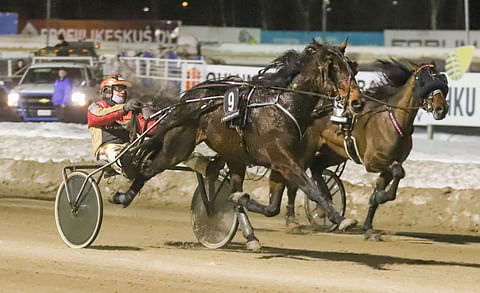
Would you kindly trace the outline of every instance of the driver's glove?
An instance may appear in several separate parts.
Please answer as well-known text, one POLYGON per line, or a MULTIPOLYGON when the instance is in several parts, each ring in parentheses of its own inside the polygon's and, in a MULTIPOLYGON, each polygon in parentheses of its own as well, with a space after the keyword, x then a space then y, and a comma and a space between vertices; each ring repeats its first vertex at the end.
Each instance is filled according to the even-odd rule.
POLYGON ((139 99, 134 98, 130 98, 132 99, 128 99, 126 103, 125 103, 123 107, 124 111, 128 113, 130 111, 139 112, 143 106, 139 99))

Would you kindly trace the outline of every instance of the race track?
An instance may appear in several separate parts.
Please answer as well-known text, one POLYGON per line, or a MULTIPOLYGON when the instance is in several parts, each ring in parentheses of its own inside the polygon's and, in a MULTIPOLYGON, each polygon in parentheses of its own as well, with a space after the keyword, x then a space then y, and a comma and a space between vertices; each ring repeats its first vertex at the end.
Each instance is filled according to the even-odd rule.
POLYGON ((66 246, 57 232, 54 217, 54 202, 44 200, 0 198, 0 292, 235 292, 480 292, 480 237, 477 233, 458 235, 401 229, 390 227, 382 242, 364 241, 362 234, 329 234, 314 232, 307 228, 303 229, 303 234, 287 234, 282 216, 267 218, 250 215, 256 231, 264 247, 260 253, 252 253, 244 250, 242 237, 239 232, 228 249, 209 250, 197 244, 190 225, 189 208, 185 205, 162 205, 148 206, 139 201, 124 209, 105 203, 103 225, 98 238, 89 249, 73 249, 66 246))

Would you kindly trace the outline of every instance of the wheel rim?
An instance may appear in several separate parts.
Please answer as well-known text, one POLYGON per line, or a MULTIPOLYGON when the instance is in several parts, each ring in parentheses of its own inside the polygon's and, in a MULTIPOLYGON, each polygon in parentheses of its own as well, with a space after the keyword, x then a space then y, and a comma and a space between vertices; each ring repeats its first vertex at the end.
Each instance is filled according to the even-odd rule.
MULTIPOLYGON (((340 178, 333 172, 327 169, 325 169, 322 174, 323 179, 325 182, 331 195, 331 205, 338 211, 341 216, 344 216, 346 207, 346 199, 345 190, 342 182, 340 178)), ((304 203, 306 214, 309 221, 314 227, 322 229, 329 228, 334 224, 326 217, 322 209, 318 205, 318 204, 312 201, 305 195, 304 203)))
MULTIPOLYGON (((68 246, 75 248, 83 248, 89 246, 95 239, 101 227, 103 212, 103 207, 101 197, 96 183, 90 178, 87 182, 81 196, 80 203, 76 212, 73 212, 67 197, 65 186, 62 182, 58 190, 55 205, 55 216, 57 227, 61 237, 68 246)), ((68 176, 67 183, 72 203, 77 195, 87 175, 81 172, 74 172, 68 176)))
MULTIPOLYGON (((203 202, 201 195, 200 186, 198 186, 194 193, 191 206, 191 215, 193 231, 199 242, 206 247, 211 248, 219 248, 228 244, 234 236, 237 230, 238 225, 237 216, 234 209, 234 204, 228 198, 231 190, 230 185, 226 182, 223 183, 217 180, 215 183, 215 190, 217 194, 212 206, 213 211, 212 215, 207 215, 207 210, 203 202)), ((208 192, 209 189, 208 180, 204 180, 205 188, 208 192)))

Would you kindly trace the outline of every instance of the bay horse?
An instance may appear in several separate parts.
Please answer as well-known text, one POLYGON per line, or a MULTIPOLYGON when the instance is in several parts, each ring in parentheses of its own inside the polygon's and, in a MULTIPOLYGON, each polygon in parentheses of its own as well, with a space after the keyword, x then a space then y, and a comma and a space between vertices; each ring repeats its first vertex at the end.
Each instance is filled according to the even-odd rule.
MULTIPOLYGON (((352 101, 359 98, 360 92, 351 66, 355 64, 345 56, 346 40, 339 47, 312 41, 301 53, 290 51, 275 60, 272 66, 278 70, 274 73, 269 73, 250 84, 239 82, 235 79, 204 82, 187 91, 183 96, 180 103, 169 110, 168 115, 161 121, 155 134, 144 146, 157 151, 151 161, 143 169, 126 192, 121 194, 132 199, 142 187, 146 180, 188 158, 198 143, 204 142, 228 163, 232 193, 241 191, 247 165, 259 165, 272 169, 275 175, 272 179, 293 184, 304 192, 325 211, 328 218, 344 231, 357 224, 355 220, 344 218, 330 205, 314 182, 305 172, 308 163, 314 155, 318 144, 317 137, 305 136, 305 131, 313 123, 312 112, 317 104, 323 100, 331 100, 341 97, 352 101), (240 124, 232 128, 226 123, 221 121, 224 116, 224 94, 233 85, 246 92, 245 107, 240 118, 240 124)), ((246 217, 239 217, 241 227, 247 242, 247 248, 255 250, 260 248, 260 243, 253 233, 248 221, 241 221, 246 217)))
MULTIPOLYGON (((407 158, 412 148, 413 123, 419 109, 423 109, 433 114, 434 119, 439 120, 444 119, 448 112, 449 106, 446 99, 448 91, 448 83, 446 77, 437 71, 434 63, 419 65, 411 64, 411 68, 392 59, 392 61, 379 61, 378 66, 384 77, 383 83, 363 93, 364 107, 362 112, 356 115, 353 130, 348 134, 355 138, 357 151, 358 163, 363 164, 367 172, 380 173, 369 201, 369 209, 363 227, 366 232, 365 237, 369 238, 378 239, 372 225, 374 216, 379 204, 395 200, 399 183, 405 174, 402 164, 407 158)), ((316 120, 310 131, 321 134, 318 141, 318 153, 310 164, 313 177, 322 183, 321 176, 323 169, 340 163, 353 157, 344 148, 345 133, 338 131, 338 126, 331 123, 327 116, 316 120)), ((287 219, 293 220, 295 216, 294 207, 296 188, 289 187, 288 192, 287 219)))

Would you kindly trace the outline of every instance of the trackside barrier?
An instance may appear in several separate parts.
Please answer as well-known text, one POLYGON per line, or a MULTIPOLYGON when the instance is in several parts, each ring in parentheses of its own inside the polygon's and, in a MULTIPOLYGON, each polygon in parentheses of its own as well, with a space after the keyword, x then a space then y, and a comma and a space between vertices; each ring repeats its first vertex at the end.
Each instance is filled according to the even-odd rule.
POLYGON ((120 57, 120 62, 125 62, 134 71, 134 77, 146 80, 161 80, 166 82, 169 87, 184 91, 189 89, 195 85, 206 79, 206 65, 205 61, 201 60, 169 59, 138 57, 120 57))

